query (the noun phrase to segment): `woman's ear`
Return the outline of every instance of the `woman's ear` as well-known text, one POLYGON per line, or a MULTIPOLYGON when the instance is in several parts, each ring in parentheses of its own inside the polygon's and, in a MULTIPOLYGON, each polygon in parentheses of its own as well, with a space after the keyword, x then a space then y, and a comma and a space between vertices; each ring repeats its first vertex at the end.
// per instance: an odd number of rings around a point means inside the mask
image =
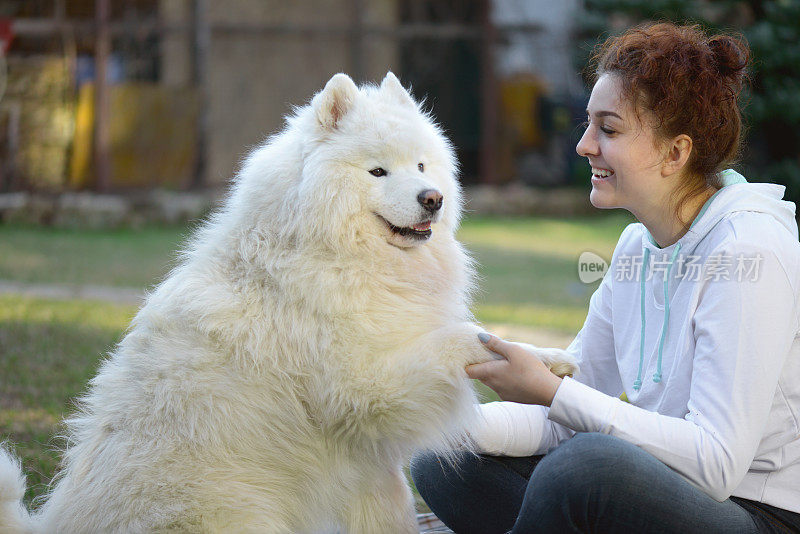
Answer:
POLYGON ((667 146, 668 150, 662 166, 662 176, 670 176, 681 171, 686 165, 692 152, 693 144, 691 137, 685 134, 680 134, 673 139, 667 146))

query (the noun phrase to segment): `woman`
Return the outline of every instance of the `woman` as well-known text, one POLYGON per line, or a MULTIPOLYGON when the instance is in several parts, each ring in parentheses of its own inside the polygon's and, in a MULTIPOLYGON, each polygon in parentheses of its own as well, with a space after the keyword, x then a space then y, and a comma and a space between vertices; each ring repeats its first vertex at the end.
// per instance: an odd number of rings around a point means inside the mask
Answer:
POLYGON ((582 368, 576 379, 556 377, 524 347, 482 333, 488 348, 506 359, 467 367, 468 376, 484 381, 506 401, 482 405, 482 425, 472 433, 481 455, 457 454, 454 464, 427 453, 412 461, 412 477, 431 509, 456 532, 787 532, 800 532, 800 353, 799 328, 800 254, 794 204, 781 200, 784 188, 771 184, 748 184, 738 173, 724 168, 736 157, 742 128, 737 101, 749 55, 745 42, 727 35, 706 36, 698 27, 663 24, 644 25, 607 40, 598 51, 595 82, 587 110, 588 126, 576 149, 592 166, 591 202, 598 208, 627 208, 639 221, 623 231, 607 274, 591 300, 585 325, 567 350, 577 357, 582 368))

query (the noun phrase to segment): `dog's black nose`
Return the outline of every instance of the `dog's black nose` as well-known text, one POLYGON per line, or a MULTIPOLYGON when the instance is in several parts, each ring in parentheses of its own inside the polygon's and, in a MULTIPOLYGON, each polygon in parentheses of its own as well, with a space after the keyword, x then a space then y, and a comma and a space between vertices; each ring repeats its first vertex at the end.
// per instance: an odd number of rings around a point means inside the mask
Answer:
POLYGON ((428 189, 419 193, 417 197, 418 202, 426 209, 432 213, 438 211, 442 205, 443 197, 441 193, 434 189, 428 189))

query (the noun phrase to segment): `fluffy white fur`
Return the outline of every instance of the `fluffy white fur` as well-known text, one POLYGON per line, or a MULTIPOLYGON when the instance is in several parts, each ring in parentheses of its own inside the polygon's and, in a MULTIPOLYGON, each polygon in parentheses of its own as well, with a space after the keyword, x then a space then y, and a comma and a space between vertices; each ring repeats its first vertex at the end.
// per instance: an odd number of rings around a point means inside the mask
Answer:
POLYGON ((336 74, 313 100, 290 117, 284 130, 253 151, 244 163, 225 205, 196 233, 177 268, 150 295, 123 340, 104 363, 82 400, 82 410, 68 421, 70 441, 58 479, 42 509, 30 517, 19 502, 25 486, 16 460, 0 450, 0 529, 4 532, 143 532, 160 531, 294 533, 331 532, 369 533, 416 532, 412 500, 400 467, 414 450, 425 447, 449 448, 463 442, 476 400, 462 367, 491 357, 478 341, 467 303, 472 277, 469 258, 454 237, 462 208, 453 152, 443 135, 390 72, 379 87, 356 87, 347 75, 336 74), (443 194, 443 207, 434 214, 422 208, 416 194, 430 188, 443 194), (405 237, 388 226, 408 227, 432 220, 431 237, 405 237), (375 167, 387 170, 386 177, 369 174, 375 167))

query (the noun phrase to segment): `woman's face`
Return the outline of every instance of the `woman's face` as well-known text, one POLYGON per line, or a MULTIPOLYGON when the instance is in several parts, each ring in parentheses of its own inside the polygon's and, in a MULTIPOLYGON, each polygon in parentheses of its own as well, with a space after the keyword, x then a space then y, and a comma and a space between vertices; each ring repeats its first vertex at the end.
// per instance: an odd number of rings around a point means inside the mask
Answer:
POLYGON ((665 156, 656 149, 655 132, 650 123, 653 118, 641 110, 638 117, 630 102, 620 100, 620 81, 612 74, 602 74, 595 84, 587 108, 588 126, 576 148, 577 154, 587 157, 592 168, 590 201, 596 208, 625 208, 642 221, 651 213, 658 213, 670 197, 670 182, 663 177, 661 171, 665 156))

